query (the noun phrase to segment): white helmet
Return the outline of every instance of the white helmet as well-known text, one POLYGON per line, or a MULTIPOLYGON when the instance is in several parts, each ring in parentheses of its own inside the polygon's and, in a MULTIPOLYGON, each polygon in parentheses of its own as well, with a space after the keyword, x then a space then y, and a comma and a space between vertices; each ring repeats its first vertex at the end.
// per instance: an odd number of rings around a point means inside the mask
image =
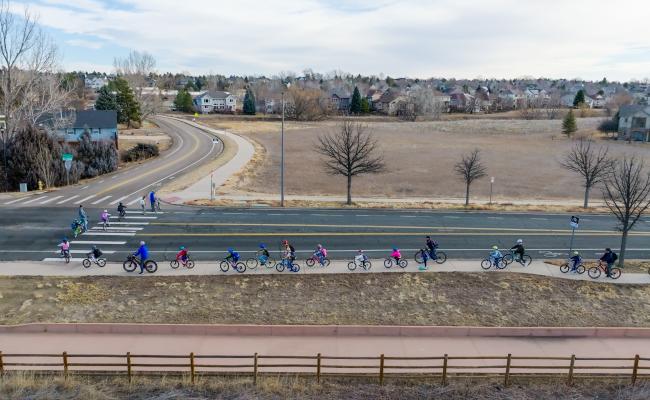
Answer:
POLYGON ((140 241, 140 245, 145 245, 145 242, 144 241, 140 241))
POLYGON ((106 209, 102 212, 107 213, 108 211, 106 209))
POLYGON ((518 244, 522 244, 523 242, 523 240, 522 239, 518 239, 516 243, 518 244))

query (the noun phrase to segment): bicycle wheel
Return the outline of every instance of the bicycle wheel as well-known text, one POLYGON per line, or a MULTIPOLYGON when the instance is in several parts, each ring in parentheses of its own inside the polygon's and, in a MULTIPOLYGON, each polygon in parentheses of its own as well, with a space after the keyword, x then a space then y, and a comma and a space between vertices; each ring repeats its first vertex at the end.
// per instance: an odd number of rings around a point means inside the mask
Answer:
POLYGON ((350 271, 354 271, 355 270, 357 266, 355 262, 353 261, 352 261, 348 263, 347 266, 350 271))
POLYGON ((438 264, 443 264, 447 259, 447 254, 441 251, 439 251, 435 253, 437 257, 435 261, 438 264))
POLYGON ((570 268, 568 263, 565 263, 560 266, 560 270, 562 273, 566 273, 570 271, 569 270, 570 268))
POLYGON ((576 266, 576 271, 578 274, 582 274, 584 273, 586 269, 584 265, 580 264, 577 268, 576 266))
POLYGON ((391 268, 393 265, 393 260, 388 258, 384 260, 384 264, 385 268, 391 268))
POLYGON ((244 273, 246 271, 246 267, 245 263, 241 262, 237 262, 234 267, 235 270, 240 273, 244 273))
POLYGON ((257 258, 250 258, 246 260, 246 264, 247 268, 253 269, 257 267, 258 266, 258 262, 257 258))
POLYGON ((496 266, 497 269, 502 269, 506 268, 508 264, 507 265, 506 261, 502 258, 497 261, 495 266, 496 266))
POLYGON ((365 269, 363 270, 368 270, 370 269, 372 265, 370 260, 362 262, 361 266, 365 269))
POLYGON ((406 268, 408 265, 408 261, 405 259, 400 259, 399 262, 399 266, 402 268, 406 268))
POLYGON ((531 265, 532 261, 533 261, 531 256, 525 254, 522 258, 523 264, 523 266, 527 266, 531 265))
POLYGON ((502 259, 505 263, 507 265, 508 265, 514 261, 514 257, 513 254, 505 254, 502 259))
POLYGON ((105 258, 101 258, 97 259, 97 264, 98 266, 103 268, 104 266, 105 268, 106 262, 107 262, 105 258))
POLYGON ((267 268, 271 269, 272 267, 273 269, 276 264, 276 261, 270 257, 269 257, 264 264, 267 268))
POLYGON ((170 266, 172 269, 176 269, 178 268, 180 264, 178 260, 174 260, 170 261, 170 266))
POLYGON ((617 279, 621 276, 622 272, 621 269, 617 268, 612 268, 610 272, 610 277, 613 279, 617 279))
POLYGON ((313 267, 315 265, 315 261, 313 257, 311 258, 307 258, 305 262, 308 267, 313 267))
POLYGON ((420 250, 415 253, 414 260, 419 264, 423 263, 424 261, 423 255, 421 250, 420 250))
POLYGON ((156 262, 152 260, 147 260, 144 265, 145 270, 150 273, 154 273, 157 271, 158 267, 156 262))
POLYGON ((481 267, 486 270, 488 270, 491 268, 492 264, 491 260, 487 259, 485 259, 481 261, 481 267))
POLYGON ((138 266, 137 262, 136 262, 133 260, 127 260, 123 262, 123 269, 127 272, 133 272, 138 266))
POLYGON ((82 261, 82 264, 84 268, 89 268, 91 265, 91 261, 87 258, 82 261))
POLYGON ((224 260, 220 262, 219 266, 223 273, 228 271, 230 267, 230 263, 229 262, 224 260))
POLYGON ((185 266, 189 269, 190 269, 194 268, 195 264, 196 263, 192 260, 187 259, 189 260, 187 261, 185 266))
POLYGON ((65 263, 70 263, 70 254, 66 252, 64 255, 65 263))
POLYGON ((328 258, 324 258, 323 263, 323 267, 325 267, 329 266, 331 262, 330 261, 328 258))
POLYGON ((292 272, 296 273, 300 271, 300 267, 301 268, 299 264, 294 262, 293 264, 292 262, 292 268, 291 272, 292 272))
POLYGON ((596 279, 600 277, 601 273, 601 272, 600 268, 595 266, 596 267, 593 267, 589 268, 588 273, 589 277, 593 279, 596 279))
POLYGON ((285 268, 285 266, 283 262, 279 262, 275 265, 275 269, 279 272, 283 272, 285 268))

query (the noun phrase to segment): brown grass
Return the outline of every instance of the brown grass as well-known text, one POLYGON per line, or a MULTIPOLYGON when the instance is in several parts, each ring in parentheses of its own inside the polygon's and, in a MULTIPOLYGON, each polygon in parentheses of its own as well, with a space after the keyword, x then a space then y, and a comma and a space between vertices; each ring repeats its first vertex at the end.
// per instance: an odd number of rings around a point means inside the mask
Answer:
POLYGON ((514 377, 512 386, 504 387, 502 380, 496 378, 451 380, 450 385, 442 386, 430 378, 411 380, 388 378, 385 386, 378 385, 374 379, 325 378, 321 384, 317 384, 314 379, 289 376, 261 377, 255 387, 250 378, 224 377, 200 377, 195 384, 191 384, 186 377, 167 376, 159 377, 138 377, 129 385, 124 377, 88 377, 74 376, 65 381, 60 377, 38 377, 31 374, 11 373, 4 377, 0 390, 0 396, 6 400, 30 399, 34 400, 57 399, 79 399, 88 400, 131 399, 135 400, 154 399, 162 400, 183 399, 203 400, 220 398, 235 399, 343 399, 358 400, 381 399, 438 399, 461 400, 469 399, 484 400, 510 399, 515 400, 561 399, 586 400, 591 399, 642 400, 650 397, 650 385, 644 381, 632 387, 627 380, 601 379, 597 381, 577 381, 573 386, 567 386, 559 379, 526 380, 514 377))
MULTIPOLYGON (((563 200, 567 199, 580 200, 582 193, 580 178, 559 166, 559 160, 573 143, 561 135, 561 121, 538 120, 534 121, 491 119, 472 119, 452 121, 404 122, 369 122, 368 126, 378 140, 384 153, 388 172, 384 174, 356 177, 353 182, 353 196, 457 198, 464 194, 463 183, 454 175, 453 166, 462 154, 475 148, 480 148, 490 176, 495 176, 494 201, 507 202, 517 199, 529 200, 544 199, 563 200)), ((286 193, 298 195, 345 195, 344 178, 325 174, 321 165, 321 158, 313 151, 317 136, 337 129, 335 120, 318 123, 287 123, 285 133, 286 193)), ((256 141, 266 149, 264 160, 254 173, 250 173, 228 192, 235 194, 252 192, 267 193, 279 185, 280 139, 278 134, 279 126, 263 122, 237 121, 217 122, 206 120, 208 124, 234 130, 256 141)), ((597 139, 610 146, 613 155, 618 157, 624 154, 638 153, 646 159, 649 146, 597 139)), ((601 137, 596 128, 601 118, 585 118, 578 121, 580 137, 601 137)), ((490 186, 489 179, 485 178, 472 185, 472 197, 487 200, 490 186)), ((598 190, 593 190, 593 198, 598 199, 598 190)))
MULTIPOLYGON (((650 261, 644 260, 633 260, 625 259, 625 265, 623 269, 623 273, 647 273, 650 269, 650 261)), ((588 269, 594 266, 597 266, 598 262, 597 260, 585 260, 583 264, 587 270, 588 269)), ((557 266, 559 267, 566 262, 563 260, 545 260, 545 263, 551 265, 557 266)))
POLYGON ((142 279, 126 277, 85 277, 81 278, 33 277, 0 278, 0 324, 17 324, 35 322, 96 322, 268 324, 452 325, 491 326, 607 326, 650 327, 650 287, 646 285, 604 285, 596 282, 559 279, 520 274, 450 273, 401 273, 391 274, 276 275, 153 277, 142 279), (223 307, 223 299, 247 299, 229 303, 229 307, 223 307), (132 306, 144 300, 148 307, 132 306), (359 299, 363 299, 363 307, 358 307, 359 299))

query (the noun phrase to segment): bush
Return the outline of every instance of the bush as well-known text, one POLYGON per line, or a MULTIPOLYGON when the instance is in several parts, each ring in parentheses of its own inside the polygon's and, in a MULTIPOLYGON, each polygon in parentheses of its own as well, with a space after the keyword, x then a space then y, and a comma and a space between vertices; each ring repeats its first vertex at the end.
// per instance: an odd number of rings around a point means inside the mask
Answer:
POLYGON ((598 130, 605 133, 616 132, 618 131, 618 121, 614 118, 610 119, 606 119, 601 122, 598 127, 598 130))
POLYGON ((129 150, 122 154, 122 160, 125 162, 131 162, 143 160, 150 158, 155 157, 159 155, 159 151, 158 146, 154 144, 138 143, 137 145, 129 150))

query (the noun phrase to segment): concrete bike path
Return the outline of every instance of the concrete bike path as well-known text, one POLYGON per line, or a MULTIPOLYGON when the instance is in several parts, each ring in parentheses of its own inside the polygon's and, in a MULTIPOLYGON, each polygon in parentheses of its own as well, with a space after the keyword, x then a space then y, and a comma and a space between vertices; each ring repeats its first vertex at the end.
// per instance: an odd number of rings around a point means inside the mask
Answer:
MULTIPOLYGON (((419 272, 423 273, 452 272, 477 273, 522 273, 564 279, 590 281, 614 284, 650 284, 650 274, 644 273, 623 273, 619 279, 615 280, 606 278, 603 273, 599 279, 591 279, 587 273, 581 274, 566 274, 561 272, 558 267, 539 261, 535 261, 525 268, 517 264, 511 264, 504 270, 491 269, 486 271, 481 268, 479 260, 448 260, 443 265, 429 264, 428 270, 422 272, 418 268, 418 264, 411 260, 406 268, 393 267, 389 269, 385 268, 381 259, 373 259, 371 268, 366 271, 359 267, 354 271, 347 269, 348 261, 335 260, 327 267, 307 267, 303 261, 299 261, 301 269, 297 274, 330 274, 419 272)), ((58 262, 6 262, 0 263, 0 276, 132 276, 136 277, 161 276, 214 275, 228 275, 295 274, 286 270, 278 273, 275 268, 268 268, 260 265, 254 269, 247 269, 245 273, 241 274, 231 269, 224 273, 220 270, 217 262, 197 261, 193 270, 182 267, 175 269, 171 268, 168 261, 158 260, 158 271, 154 274, 147 273, 140 275, 136 272, 128 273, 123 270, 121 263, 110 262, 103 268, 94 265, 86 269, 81 264, 81 259, 73 258, 69 264, 58 262)))

